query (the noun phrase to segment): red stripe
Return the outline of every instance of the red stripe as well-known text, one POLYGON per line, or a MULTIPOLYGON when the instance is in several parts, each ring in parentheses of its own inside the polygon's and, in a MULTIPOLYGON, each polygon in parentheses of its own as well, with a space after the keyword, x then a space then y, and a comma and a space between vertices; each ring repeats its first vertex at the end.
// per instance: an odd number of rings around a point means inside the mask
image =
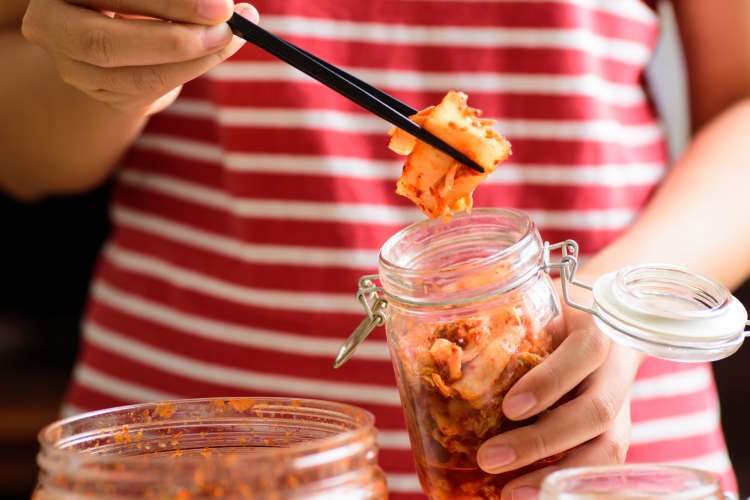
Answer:
MULTIPOLYGON (((469 105, 483 111, 484 116, 496 119, 575 120, 596 120, 615 119, 624 125, 652 124, 656 113, 645 96, 642 103, 625 106, 607 103, 585 95, 554 95, 531 91, 524 93, 469 91, 469 105)), ((234 81, 218 80, 213 83, 216 94, 216 105, 231 107, 307 109, 323 109, 360 114, 361 107, 315 82, 301 82, 289 83, 276 80, 262 81, 234 81)), ((446 92, 411 91, 386 89, 395 97, 416 109, 421 109, 440 101, 446 92)), ((185 89, 184 97, 198 98, 205 95, 198 91, 185 89)))
MULTIPOLYGON (((117 190, 116 204, 174 220, 182 224, 217 234, 236 238, 249 243, 376 250, 404 226, 368 223, 305 221, 232 216, 224 211, 197 205, 151 192, 145 197, 143 192, 120 185, 117 190)), ((558 230, 546 230, 542 228, 542 236, 550 241, 561 241, 571 238, 579 242, 583 253, 591 253, 609 242, 624 229, 558 230)))
MULTIPOLYGON (((355 133, 327 130, 323 133, 315 129, 274 128, 224 126, 221 144, 226 150, 236 152, 258 152, 288 154, 300 154, 393 160, 398 157, 386 148, 387 138, 382 134, 355 133)), ((517 138, 509 137, 514 146, 513 161, 522 164, 615 164, 645 162, 663 163, 666 156, 666 144, 662 141, 638 146, 579 139, 574 140, 517 138)), ((161 120, 154 120, 148 132, 202 141, 206 141, 209 136, 206 131, 213 130, 213 121, 184 117, 176 119, 172 115, 164 114, 161 120)))
POLYGON ((66 401, 77 408, 86 411, 95 411, 105 409, 114 408, 141 402, 127 401, 85 386, 74 380, 68 390, 66 401))
POLYGON ((709 387, 698 392, 678 396, 651 398, 644 400, 634 400, 631 405, 632 419, 639 421, 644 421, 672 417, 705 411, 708 410, 718 409, 718 396, 713 387, 709 387))
POLYGON ((664 375, 677 373, 685 371, 691 371, 701 366, 709 366, 709 371, 711 366, 704 363, 681 363, 669 361, 651 357, 647 357, 641 366, 638 372, 638 379, 640 380, 664 375))
POLYGON ((203 317, 244 326, 270 330, 285 331, 344 340, 362 319, 364 313, 323 313, 303 311, 290 312, 284 309, 275 309, 230 301, 201 294, 144 274, 127 271, 116 267, 105 259, 101 261, 98 277, 118 289, 157 303, 161 301, 172 308, 203 317))
MULTIPOLYGON (((412 202, 395 194, 395 180, 351 178, 342 176, 287 174, 276 174, 264 172, 245 172, 234 170, 221 170, 217 167, 206 167, 204 162, 196 162, 197 165, 143 158, 142 155, 171 156, 167 154, 143 151, 129 160, 130 165, 149 165, 145 167, 133 169, 179 178, 186 175, 186 166, 191 165, 189 182, 199 186, 224 191, 227 195, 242 198, 321 202, 357 203, 390 206, 413 207, 412 202), (194 172, 198 170, 209 170, 204 173, 194 172)), ((476 192, 477 206, 511 206, 525 210, 533 210, 543 208, 547 210, 615 209, 620 208, 635 209, 644 205, 655 186, 647 185, 617 187, 597 185, 584 187, 572 186, 509 183, 497 184, 486 183, 476 192)), ((138 187, 124 186, 125 190, 141 191, 138 187)), ((398 174, 398 166, 392 170, 395 178, 398 174)))
POLYGON ((692 435, 686 438, 663 440, 640 444, 635 444, 630 447, 627 458, 627 462, 667 462, 690 459, 718 452, 725 451, 724 444, 720 429, 715 432, 701 435, 692 435))
POLYGON ((559 2, 529 3, 518 1, 491 2, 479 1, 445 2, 408 1, 354 2, 344 4, 334 0, 310 2, 303 0, 261 0, 254 3, 263 15, 283 15, 392 24, 403 24, 440 26, 539 28, 556 27, 591 29, 606 35, 637 41, 650 42, 657 32, 656 22, 643 22, 598 10, 592 10, 559 2))
MULTIPOLYGON (((578 49, 571 48, 541 47, 475 46, 466 47, 384 43, 376 42, 341 41, 286 35, 289 41, 334 64, 346 68, 360 68, 400 70, 413 71, 416 67, 421 72, 450 72, 475 73, 553 75, 596 75, 608 81, 639 87, 638 79, 642 70, 639 66, 604 56, 598 57, 578 49)), ((248 44, 232 58, 232 62, 279 61, 260 49, 248 44)))
MULTIPOLYGON (((292 396, 308 396, 303 394, 280 393, 269 390, 257 391, 234 386, 229 380, 224 384, 220 385, 192 378, 187 378, 135 360, 131 358, 126 358, 107 350, 102 349, 87 342, 87 354, 83 360, 84 364, 91 367, 104 374, 165 393, 174 394, 180 398, 221 397, 235 396, 240 397, 264 396, 269 397, 292 396)), ((402 409, 396 406, 387 406, 362 403, 356 403, 357 406, 369 411, 375 415, 379 429, 402 429, 404 425, 402 409)))
POLYGON ((189 331, 168 327, 122 312, 95 300, 90 317, 97 325, 131 339, 164 351, 199 361, 225 367, 257 371, 270 374, 294 376, 313 380, 383 385, 396 388, 392 365, 389 360, 377 361, 367 360, 355 357, 343 369, 335 370, 332 365, 336 352, 332 352, 327 356, 309 356, 246 346, 193 335, 189 331))
POLYGON ((302 292, 351 293, 361 276, 374 273, 377 263, 374 256, 371 268, 356 269, 333 266, 275 264, 265 264, 253 263, 229 257, 172 241, 155 233, 147 233, 120 224, 118 231, 117 245, 122 248, 154 257, 179 267, 197 270, 204 274, 238 285, 275 290, 292 290, 302 292))

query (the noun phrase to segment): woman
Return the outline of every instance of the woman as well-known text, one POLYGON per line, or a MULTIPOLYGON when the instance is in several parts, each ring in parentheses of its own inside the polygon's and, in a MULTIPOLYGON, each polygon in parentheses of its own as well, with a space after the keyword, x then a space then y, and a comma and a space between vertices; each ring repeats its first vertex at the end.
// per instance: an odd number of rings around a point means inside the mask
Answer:
MULTIPOLYGON (((394 231, 420 216, 392 192, 399 168, 385 146, 386 125, 301 74, 233 37, 224 23, 233 9, 226 0, 30 0, 22 34, 46 52, 23 40, 18 29, 26 1, 5 2, 1 11, 7 29, 0 42, 8 69, 0 77, 0 109, 15 122, 0 138, 5 163, 0 181, 9 192, 25 199, 86 189, 117 171, 113 210, 114 232, 101 257, 84 326, 83 349, 69 395, 69 413, 143 400, 235 394, 292 395, 344 400, 374 411, 381 431, 382 458, 394 499, 409 498, 419 492, 383 337, 336 373, 329 368, 335 348, 362 316, 351 294, 356 278, 373 270, 377 249, 394 231)), ((630 263, 656 260, 682 264, 736 287, 750 272, 750 261, 743 252, 750 242, 750 221, 742 217, 750 114, 749 60, 738 55, 734 44, 750 33, 750 19, 741 0, 730 0, 719 13, 701 0, 676 2, 690 73, 694 142, 668 175, 663 134, 644 87, 643 71, 659 35, 653 4, 640 1, 494 1, 381 0, 369 2, 262 0, 255 3, 267 28, 389 90, 417 108, 433 104, 451 87, 470 93, 472 105, 501 120, 498 128, 514 142, 514 158, 478 190, 476 206, 515 206, 531 213, 550 242, 575 237, 588 257, 582 273, 589 278, 630 263)), ((560 466, 630 461, 677 462, 720 472, 728 490, 735 487, 718 420, 716 393, 708 365, 679 365, 642 357, 608 342, 585 315, 568 310, 568 338, 549 359, 518 382, 506 398, 502 411, 515 420, 538 414, 576 386, 576 397, 536 424, 490 439, 479 452, 479 464, 490 473, 510 470, 571 448, 560 466)), ((546 470, 515 479, 503 492, 506 498, 532 498, 546 470)), ((257 13, 248 5, 237 5, 238 11, 255 21, 257 13)))

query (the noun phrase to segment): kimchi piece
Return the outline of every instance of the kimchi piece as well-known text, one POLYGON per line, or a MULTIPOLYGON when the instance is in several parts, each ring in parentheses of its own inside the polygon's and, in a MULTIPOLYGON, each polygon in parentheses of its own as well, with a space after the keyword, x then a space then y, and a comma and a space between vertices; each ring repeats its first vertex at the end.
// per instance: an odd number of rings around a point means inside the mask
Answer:
POLYGON ((473 205, 473 193, 477 186, 511 154, 511 144, 491 127, 496 121, 481 118, 481 111, 467 106, 468 95, 451 90, 439 104, 425 109, 411 117, 414 122, 455 148, 484 168, 486 172, 480 173, 456 161, 444 153, 397 128, 391 131, 389 148, 398 154, 407 156, 401 177, 397 184, 397 194, 410 198, 429 218, 448 217, 457 212, 470 210, 473 205))

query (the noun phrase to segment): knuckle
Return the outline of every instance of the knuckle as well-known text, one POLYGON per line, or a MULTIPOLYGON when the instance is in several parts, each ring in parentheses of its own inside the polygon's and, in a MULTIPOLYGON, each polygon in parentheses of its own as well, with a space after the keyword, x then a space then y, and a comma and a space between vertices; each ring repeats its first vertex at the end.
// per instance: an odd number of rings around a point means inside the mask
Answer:
POLYGON ((530 449, 532 452, 533 456, 529 457, 533 462, 547 457, 553 454, 549 444, 543 432, 531 432, 529 434, 531 445, 530 449))
POLYGON ((614 438, 608 437, 603 439, 602 443, 605 459, 611 461, 611 463, 619 464, 625 462, 629 446, 626 442, 614 438))
POLYGON ((605 393, 593 397, 590 402, 594 423, 599 428, 605 428, 615 420, 619 409, 618 405, 614 398, 610 395, 605 393))
POLYGON ((87 32, 82 36, 81 45, 83 52, 88 61, 94 64, 104 67, 111 67, 115 64, 114 55, 114 42, 112 36, 106 31, 96 29, 87 32))
POLYGON ((23 36, 27 40, 33 43, 37 43, 41 40, 41 35, 36 18, 32 13, 31 7, 27 12, 22 21, 21 30, 23 36))
POLYGON ((185 27, 174 24, 170 30, 163 43, 164 45, 164 49, 174 54, 181 54, 198 45, 195 41, 195 33, 185 27))

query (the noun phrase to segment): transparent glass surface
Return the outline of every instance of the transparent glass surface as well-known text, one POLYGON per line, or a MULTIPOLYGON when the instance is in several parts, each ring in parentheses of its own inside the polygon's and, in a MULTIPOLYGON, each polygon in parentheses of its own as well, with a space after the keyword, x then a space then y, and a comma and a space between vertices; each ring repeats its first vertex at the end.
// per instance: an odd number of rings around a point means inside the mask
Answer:
POLYGON ((721 491, 718 477, 710 473, 686 468, 654 465, 624 465, 618 466, 570 469, 554 473, 546 478, 542 486, 540 500, 667 500, 716 500, 725 498, 721 491))
POLYGON ((548 275, 541 270, 542 242, 532 222, 523 213, 507 210, 476 210, 470 215, 462 214, 447 222, 440 220, 419 223, 394 236, 381 250, 380 277, 388 300, 387 333, 419 476, 423 489, 431 499, 498 499, 503 486, 514 477, 546 464, 542 463, 509 474, 489 475, 478 469, 475 453, 485 440, 504 431, 530 422, 511 422, 504 418, 501 407, 504 395, 517 380, 546 357, 560 342, 563 332, 559 303, 548 275))
POLYGON ((678 267, 668 266, 641 265, 626 268, 618 272, 614 290, 617 297, 626 305, 637 311, 678 319, 697 319, 715 316, 723 312, 730 304, 731 294, 723 285, 708 278, 678 267))
POLYGON ((378 500, 387 498, 384 476, 376 464, 377 454, 372 416, 363 410, 347 405, 320 401, 273 398, 188 400, 130 406, 86 414, 52 424, 40 433, 41 450, 38 456, 40 474, 34 500, 103 499, 119 500, 142 499, 177 500, 218 498, 275 500, 312 499, 378 500))

